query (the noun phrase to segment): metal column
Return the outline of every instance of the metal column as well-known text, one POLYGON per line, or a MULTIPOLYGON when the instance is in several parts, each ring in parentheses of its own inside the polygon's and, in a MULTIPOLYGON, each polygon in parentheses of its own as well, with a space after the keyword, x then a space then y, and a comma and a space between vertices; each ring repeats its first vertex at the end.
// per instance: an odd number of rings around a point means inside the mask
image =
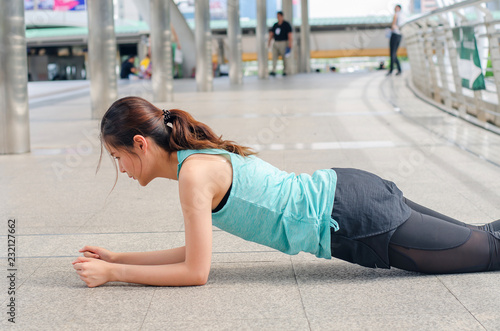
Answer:
POLYGON ((170 20, 170 9, 171 1, 157 0, 150 0, 151 20, 151 56, 153 97, 154 101, 161 102, 173 101, 173 67, 170 20))
POLYGON ((256 36, 257 48, 258 70, 258 77, 261 79, 266 79, 268 76, 268 51, 267 44, 269 33, 267 27, 267 21, 266 0, 257 0, 257 13, 256 36))
MULTIPOLYGON (((290 56, 286 59, 288 68, 287 69, 287 74, 293 74, 297 73, 297 60, 298 54, 297 49, 297 40, 295 32, 293 12, 293 0, 282 0, 282 8, 284 19, 289 22, 292 28, 292 48, 290 56)), ((285 59, 282 60, 285 61, 285 59)))
POLYGON ((293 23, 293 0, 282 0, 282 10, 284 18, 287 21, 293 26, 292 21, 293 23))
POLYGON ((240 17, 239 0, 228 0, 227 4, 228 14, 228 31, 227 29, 229 48, 229 73, 230 83, 237 85, 242 84, 243 77, 242 64, 242 34, 240 24, 240 17))
POLYGON ((310 73, 310 29, 308 13, 308 0, 301 0, 301 41, 300 68, 300 72, 310 73))
POLYGON ((117 98, 117 80, 116 67, 117 63, 116 58, 117 51, 114 27, 113 4, 113 0, 102 0, 100 1, 87 1, 88 23, 88 58, 89 65, 92 114, 92 119, 100 119, 104 114, 107 109, 117 98))
POLYGON ((0 71, 0 154, 4 154, 25 153, 30 151, 29 120, 29 113, 27 87, 27 59, 25 33, 24 8, 24 0, 2 0, 0 3, 0 65, 2 69, 0 71))
POLYGON ((197 58, 196 65, 196 73, 197 91, 212 91, 213 89, 212 51, 210 21, 209 0, 197 0, 195 3, 195 32, 196 54, 197 58))

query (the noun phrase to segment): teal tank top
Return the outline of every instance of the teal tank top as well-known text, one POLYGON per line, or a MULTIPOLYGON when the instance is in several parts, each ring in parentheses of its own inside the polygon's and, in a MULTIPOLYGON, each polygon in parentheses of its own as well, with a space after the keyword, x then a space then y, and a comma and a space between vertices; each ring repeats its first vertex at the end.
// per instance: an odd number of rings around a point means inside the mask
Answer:
POLYGON ((339 227, 337 222, 331 217, 337 180, 336 172, 332 169, 317 170, 314 175, 287 173, 254 156, 245 157, 219 149, 206 149, 202 150, 182 150, 177 152, 178 160, 177 177, 185 159, 189 156, 196 153, 225 155, 230 160, 233 170, 233 178, 231 190, 228 199, 222 209, 212 213, 212 222, 216 227, 249 241, 265 245, 291 255, 297 254, 302 251, 311 253, 321 258, 331 259, 330 227, 337 231, 339 227))

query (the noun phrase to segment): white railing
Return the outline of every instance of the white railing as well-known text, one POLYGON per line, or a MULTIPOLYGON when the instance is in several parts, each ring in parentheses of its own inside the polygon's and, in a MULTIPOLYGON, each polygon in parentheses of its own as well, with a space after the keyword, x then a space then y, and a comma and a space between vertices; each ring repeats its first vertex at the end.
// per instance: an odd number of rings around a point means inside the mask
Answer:
POLYGON ((500 133, 500 50, 499 46, 500 28, 500 16, 489 10, 487 5, 490 1, 471 1, 460 2, 408 20, 402 27, 402 33, 406 44, 411 70, 410 86, 415 93, 442 108, 474 123, 500 133), (467 56, 474 53, 474 39, 476 43, 480 66, 474 65, 473 59, 467 60, 467 56), (468 32, 476 38, 464 41, 464 37, 468 32), (481 82, 481 73, 484 80, 484 84, 481 89, 477 89, 481 82))

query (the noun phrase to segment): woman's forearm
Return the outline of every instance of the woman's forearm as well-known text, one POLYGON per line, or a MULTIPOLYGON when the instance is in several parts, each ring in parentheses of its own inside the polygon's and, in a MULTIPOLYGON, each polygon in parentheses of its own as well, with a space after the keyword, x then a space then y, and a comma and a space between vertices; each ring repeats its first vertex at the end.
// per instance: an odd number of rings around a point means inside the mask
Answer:
POLYGON ((158 286, 192 286, 203 285, 207 282, 209 271, 204 272, 195 268, 189 268, 185 262, 180 263, 165 265, 139 265, 113 264, 111 274, 110 281, 116 281, 142 284, 158 286))
POLYGON ((163 265, 180 263, 185 261, 185 246, 166 250, 157 251, 139 252, 129 252, 117 253, 116 257, 113 262, 120 264, 143 265, 163 265))

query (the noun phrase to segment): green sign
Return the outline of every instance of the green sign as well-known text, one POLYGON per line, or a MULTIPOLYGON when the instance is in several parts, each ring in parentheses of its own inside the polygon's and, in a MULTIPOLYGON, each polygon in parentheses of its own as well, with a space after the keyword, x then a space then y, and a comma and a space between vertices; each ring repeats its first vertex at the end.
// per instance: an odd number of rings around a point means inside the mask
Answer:
POLYGON ((453 29, 454 38, 457 44, 457 50, 459 57, 458 61, 459 73, 462 79, 462 86, 472 90, 480 90, 485 89, 485 84, 484 77, 480 63, 480 60, 475 36, 473 27, 459 27, 453 29))

